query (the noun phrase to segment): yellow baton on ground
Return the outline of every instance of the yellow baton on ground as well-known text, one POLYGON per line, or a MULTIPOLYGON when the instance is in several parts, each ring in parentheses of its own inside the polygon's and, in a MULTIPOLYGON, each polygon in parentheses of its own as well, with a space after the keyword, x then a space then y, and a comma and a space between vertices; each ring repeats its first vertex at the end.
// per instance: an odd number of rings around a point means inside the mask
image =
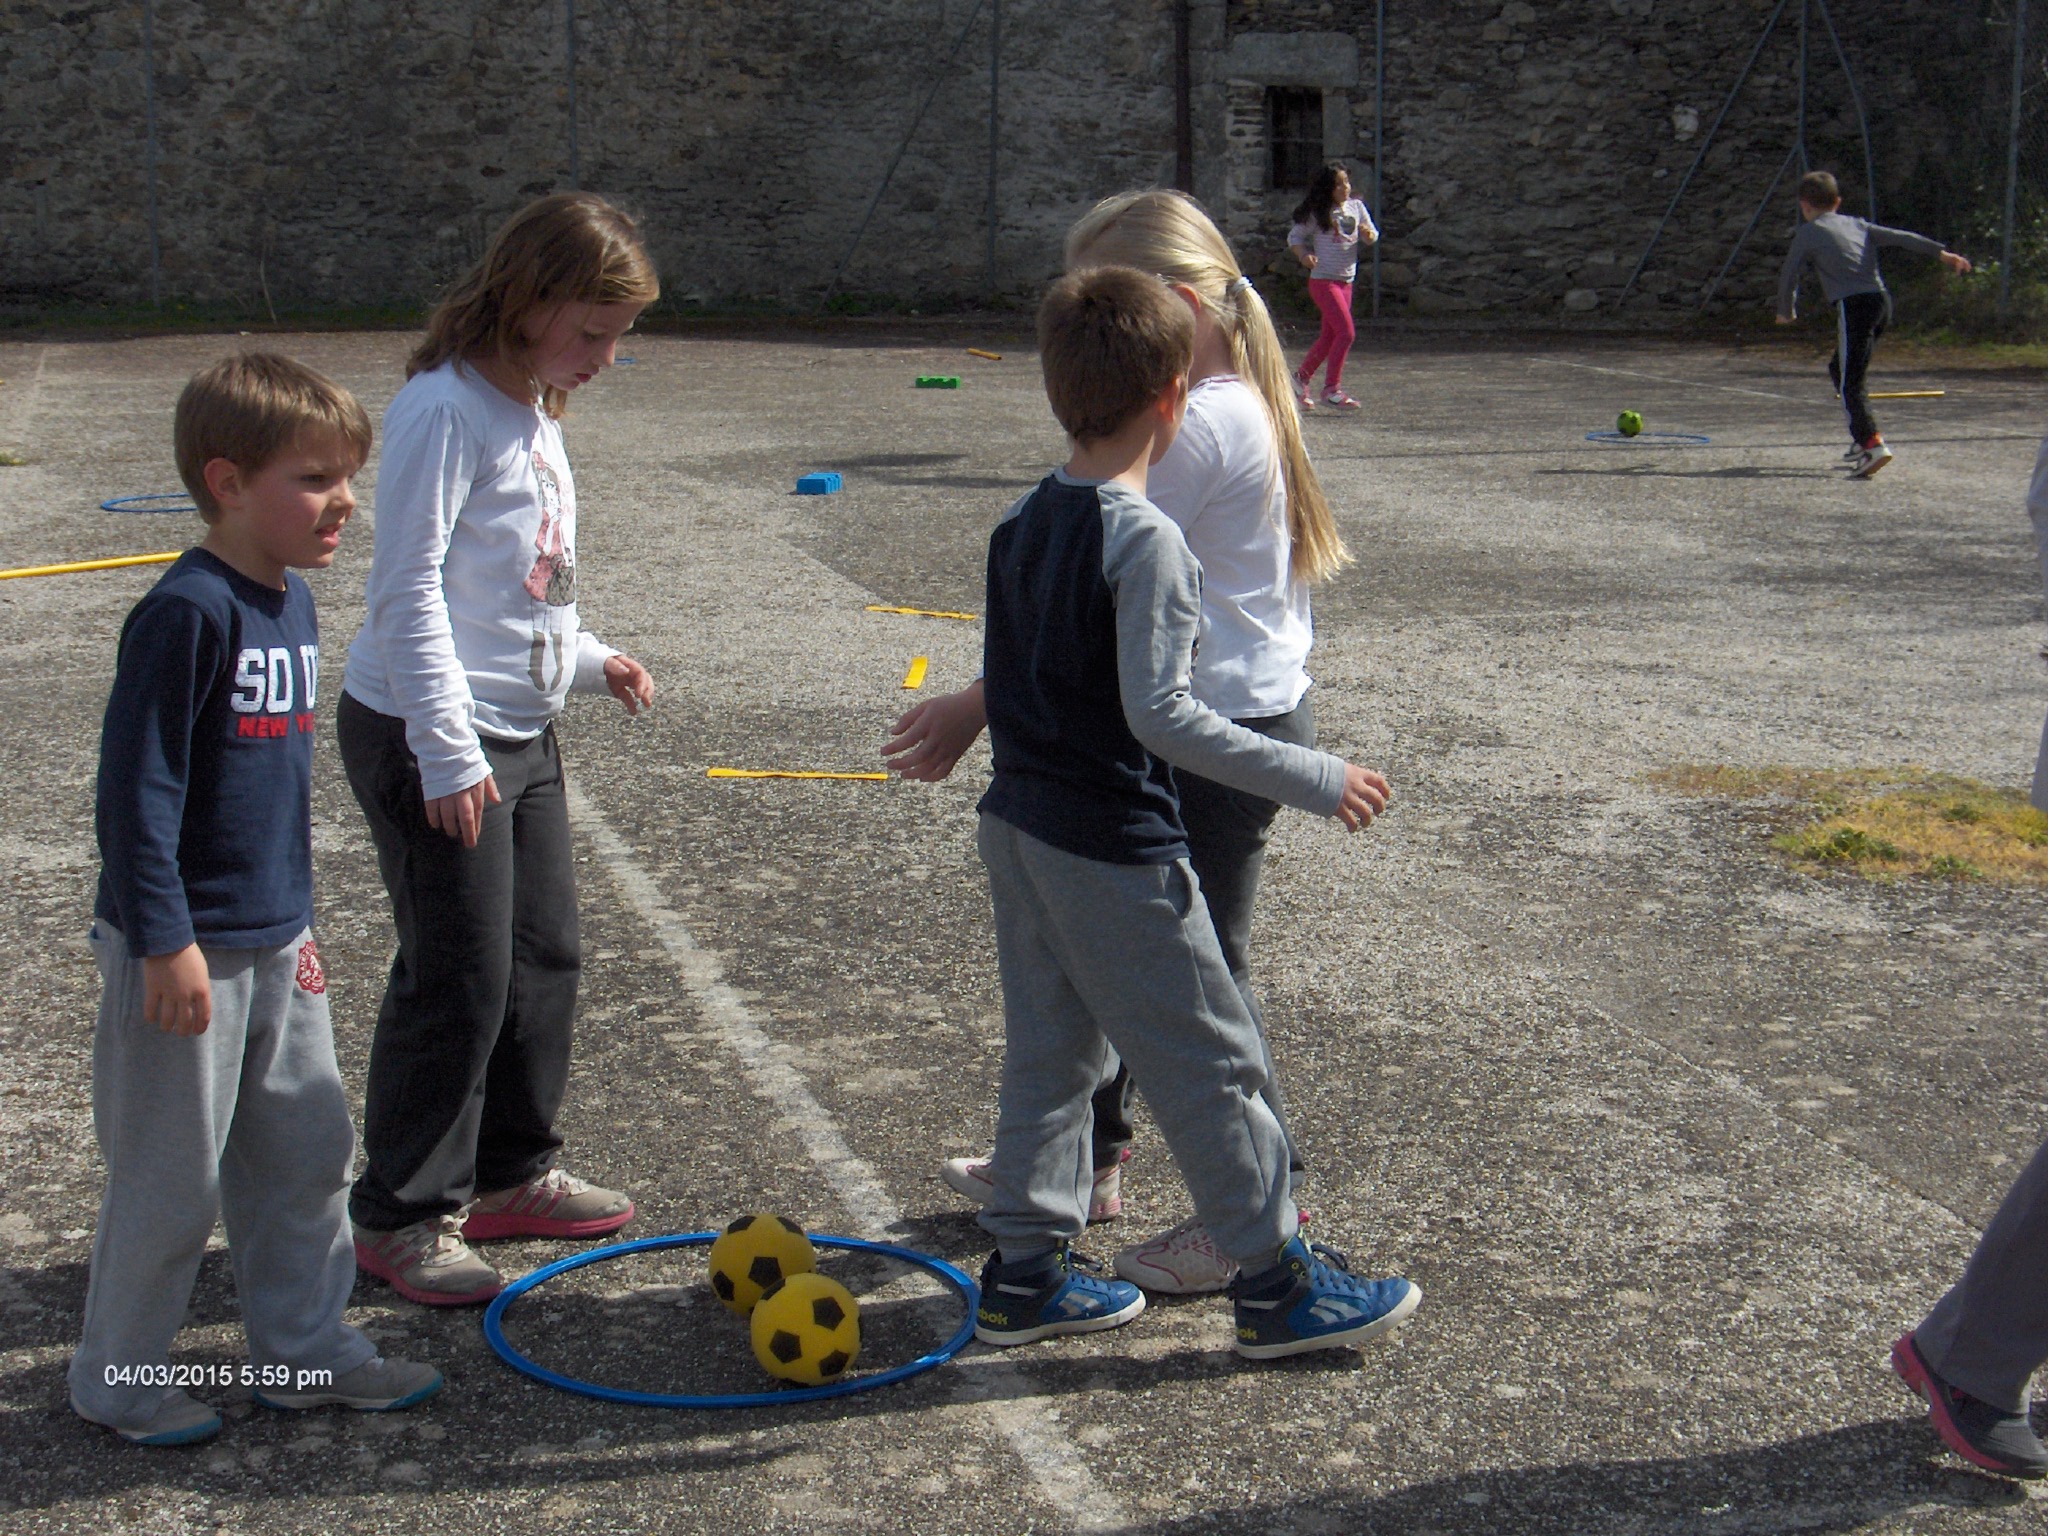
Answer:
POLYGON ((925 679, 928 668, 928 657, 918 656, 913 659, 901 684, 904 690, 914 690, 921 687, 925 679))
POLYGON ((965 621, 976 621, 980 616, 972 613, 932 610, 909 607, 870 604, 866 606, 865 611, 883 613, 922 616, 965 621))
POLYGON ((178 559, 183 551, 169 552, 0 570, 0 579, 38 577, 116 569, 153 564, 169 563, 178 559))
POLYGON ((706 770, 707 777, 727 779, 790 779, 888 781, 888 774, 881 772, 854 772, 840 771, 743 769, 724 767, 711 767, 706 770))

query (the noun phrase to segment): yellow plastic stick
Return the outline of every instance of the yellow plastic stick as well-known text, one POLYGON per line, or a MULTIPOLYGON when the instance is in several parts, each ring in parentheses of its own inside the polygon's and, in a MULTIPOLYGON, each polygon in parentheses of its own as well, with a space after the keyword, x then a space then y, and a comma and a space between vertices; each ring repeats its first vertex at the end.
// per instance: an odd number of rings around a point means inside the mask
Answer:
POLYGON ((794 779, 887 781, 888 775, 882 772, 855 772, 796 770, 763 770, 711 767, 706 770, 707 777, 733 779, 794 779))
POLYGON ((921 687, 925 679, 928 667, 928 657, 918 656, 912 660, 901 685, 904 690, 914 690, 921 687))
POLYGON ((24 578, 97 571, 171 562, 179 558, 183 551, 168 552, 88 561, 0 570, 0 579, 24 578))
POLYGON ((1917 390, 1868 392, 1868 399, 1917 399, 1945 397, 1946 391, 1941 389, 1917 390))
POLYGON ((866 611, 884 613, 934 617, 953 620, 974 621, 980 616, 972 613, 930 610, 909 607, 866 604, 866 611))
POLYGON ((970 347, 965 350, 970 355, 993 361, 1002 361, 1002 354, 977 348, 970 347))

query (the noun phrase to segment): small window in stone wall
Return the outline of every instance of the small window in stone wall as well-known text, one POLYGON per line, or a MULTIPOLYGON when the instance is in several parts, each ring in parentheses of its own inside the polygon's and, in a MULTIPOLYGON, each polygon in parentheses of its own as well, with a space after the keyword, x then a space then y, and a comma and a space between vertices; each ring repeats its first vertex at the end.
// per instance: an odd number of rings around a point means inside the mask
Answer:
POLYGON ((1270 184, 1273 189, 1304 190, 1325 161, 1323 130, 1323 93, 1315 88, 1269 87, 1266 91, 1270 184))

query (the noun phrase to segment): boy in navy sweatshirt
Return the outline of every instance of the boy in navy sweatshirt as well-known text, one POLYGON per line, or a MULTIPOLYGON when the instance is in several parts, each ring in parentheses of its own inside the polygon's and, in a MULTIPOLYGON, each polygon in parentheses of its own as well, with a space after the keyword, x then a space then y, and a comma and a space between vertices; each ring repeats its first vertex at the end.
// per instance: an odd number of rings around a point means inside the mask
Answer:
POLYGON ((177 467, 208 528, 128 616, 101 739, 96 824, 103 865, 90 940, 105 984, 94 1043, 94 1120, 107 1170, 80 1343, 67 1377, 74 1411, 140 1445, 190 1444, 219 1433, 220 1417, 184 1386, 246 1386, 269 1407, 404 1408, 440 1389, 440 1373, 414 1362, 386 1358, 341 1316, 356 1277, 346 1198, 355 1142, 332 1044, 323 972, 312 937, 310 781, 320 652, 313 598, 293 569, 329 566, 355 502, 348 482, 367 456, 372 431, 359 403, 316 373, 280 356, 246 353, 196 374, 176 403, 177 467), (169 1359, 215 1219, 224 1216, 250 1353, 240 1365, 171 1367, 169 1359))
POLYGON ((1973 270, 1969 261, 1924 235, 1878 225, 1840 212, 1839 186, 1831 173, 1816 170, 1802 177, 1797 191, 1802 224, 1793 238, 1780 275, 1776 316, 1781 325, 1795 321, 1798 285, 1809 263, 1819 278, 1825 300, 1838 311, 1838 346, 1829 363, 1829 373, 1847 414, 1852 445, 1845 457, 1853 477, 1869 479, 1893 459, 1882 438, 1868 404, 1866 378, 1875 343, 1891 319, 1892 303, 1877 266, 1880 247, 1893 246, 1936 257, 1949 269, 1963 275, 1973 270))
POLYGON ((1067 1244, 1085 1228, 1092 1182, 1090 1096, 1122 1057, 1140 1082, 1210 1234, 1242 1270, 1233 1288, 1238 1352, 1261 1359, 1359 1343, 1399 1324, 1421 1301, 1411 1281, 1354 1278, 1339 1255, 1303 1243, 1289 1189, 1287 1140, 1265 1101, 1259 1031, 1221 953, 1188 857, 1172 763, 1228 786, 1365 827, 1386 804, 1386 780, 1332 756, 1249 732, 1196 702, 1190 690, 1202 575, 1179 529, 1144 497, 1147 472, 1174 440, 1184 407, 1194 328, 1190 309, 1156 276, 1113 266, 1067 275, 1053 286, 1038 316, 1047 397, 1071 441, 1071 459, 1013 506, 989 542, 984 685, 995 773, 980 806, 979 849, 990 876, 1007 1035, 990 1196, 979 1219, 999 1245, 983 1272, 977 1336, 998 1346, 1119 1326, 1145 1307, 1137 1286, 1076 1271, 1067 1244))

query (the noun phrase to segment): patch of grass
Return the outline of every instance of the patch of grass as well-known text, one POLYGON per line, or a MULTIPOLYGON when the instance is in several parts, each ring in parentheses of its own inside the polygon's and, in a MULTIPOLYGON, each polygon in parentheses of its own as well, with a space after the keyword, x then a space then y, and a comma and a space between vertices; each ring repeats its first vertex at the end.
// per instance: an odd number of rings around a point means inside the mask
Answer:
POLYGON ((1700 798, 1739 800, 1756 804, 1765 823, 1776 828, 1771 845, 1795 865, 1820 870, 1843 870, 1878 879, 1917 878, 2048 886, 2048 815, 2032 807, 2024 793, 1918 768, 1831 770, 1694 764, 1655 771, 1650 781, 1672 792, 1700 798))
POLYGON ((0 450, 0 467, 19 467, 27 465, 29 461, 25 456, 5 450, 0 450))

